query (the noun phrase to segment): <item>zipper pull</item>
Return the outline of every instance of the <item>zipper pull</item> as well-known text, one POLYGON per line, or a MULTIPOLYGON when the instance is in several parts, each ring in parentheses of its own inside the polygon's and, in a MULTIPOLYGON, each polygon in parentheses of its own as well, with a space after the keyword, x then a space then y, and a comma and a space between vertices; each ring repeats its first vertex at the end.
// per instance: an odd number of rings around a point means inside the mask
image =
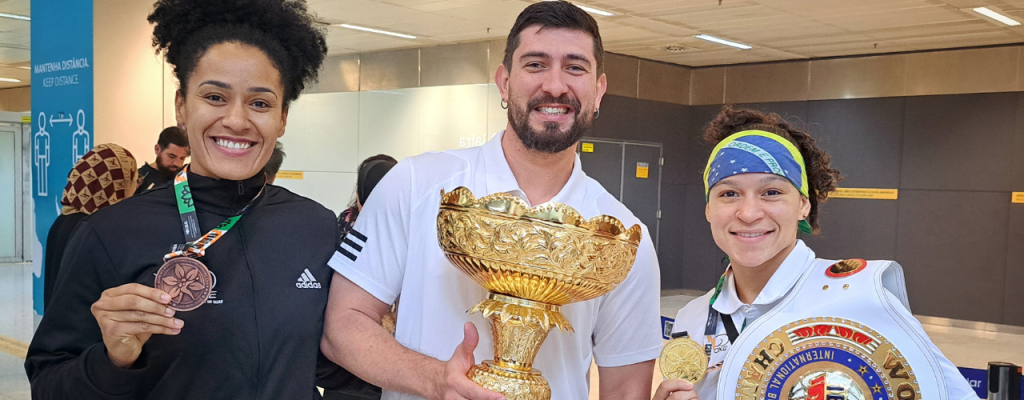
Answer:
POLYGON ((238 181, 238 193, 239 195, 243 195, 244 193, 244 188, 243 183, 242 181, 238 181))

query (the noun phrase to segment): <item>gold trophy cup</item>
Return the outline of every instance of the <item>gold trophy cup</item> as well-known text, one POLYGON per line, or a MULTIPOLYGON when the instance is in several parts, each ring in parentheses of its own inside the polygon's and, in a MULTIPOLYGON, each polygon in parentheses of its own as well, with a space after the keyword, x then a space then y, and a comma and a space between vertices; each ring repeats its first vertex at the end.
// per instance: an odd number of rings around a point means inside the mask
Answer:
POLYGON ((550 387, 539 371, 531 367, 543 341, 553 326, 572 333, 572 325, 560 311, 561 305, 591 299, 608 293, 626 278, 633 264, 642 233, 639 224, 627 229, 615 218, 604 215, 585 220, 571 207, 556 202, 529 208, 521 198, 505 193, 498 193, 478 199, 467 188, 459 187, 449 192, 441 192, 441 204, 437 219, 438 241, 447 258, 459 269, 490 292, 488 297, 472 308, 471 313, 480 312, 490 320, 494 346, 494 359, 474 366, 468 373, 469 378, 486 389, 504 394, 508 400, 547 400, 551 398, 550 387))

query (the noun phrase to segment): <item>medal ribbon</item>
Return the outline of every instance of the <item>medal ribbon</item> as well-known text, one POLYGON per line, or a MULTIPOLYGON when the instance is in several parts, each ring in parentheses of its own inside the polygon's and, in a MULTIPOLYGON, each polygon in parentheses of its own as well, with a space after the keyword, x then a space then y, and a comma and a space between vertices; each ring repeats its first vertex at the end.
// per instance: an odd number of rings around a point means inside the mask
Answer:
POLYGON ((174 251, 163 256, 164 262, 174 258, 183 256, 196 258, 204 256, 207 249, 227 233, 262 194, 266 183, 260 191, 249 203, 233 216, 228 218, 219 224, 215 228, 199 237, 199 224, 187 177, 187 165, 179 171, 174 180, 174 188, 176 200, 186 241, 185 245, 175 245, 174 251))
POLYGON ((713 305, 721 293, 728 276, 730 265, 720 278, 716 286, 715 291, 709 302, 709 311, 705 331, 706 341, 705 348, 705 352, 710 359, 712 348, 717 331, 718 320, 721 318, 727 332, 727 336, 730 343, 734 342, 742 330, 746 327, 747 323, 746 318, 741 329, 737 330, 733 321, 731 315, 723 315, 713 308, 713 305))

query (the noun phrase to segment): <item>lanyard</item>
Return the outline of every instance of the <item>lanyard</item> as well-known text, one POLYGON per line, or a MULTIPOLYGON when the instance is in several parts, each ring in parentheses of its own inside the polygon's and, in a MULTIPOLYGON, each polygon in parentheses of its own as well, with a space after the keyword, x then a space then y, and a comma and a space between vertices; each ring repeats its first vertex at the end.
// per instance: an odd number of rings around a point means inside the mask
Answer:
MULTIPOLYGON (((731 315, 724 315, 712 307, 721 292, 727 278, 729 270, 728 267, 720 278, 716 286, 715 291, 709 302, 709 310, 705 330, 706 341, 705 348, 705 352, 710 358, 714 338, 717 334, 717 330, 718 320, 721 319, 726 331, 729 343, 734 343, 740 332, 736 327, 731 315)), ((746 319, 743 326, 746 327, 746 319)))
POLYGON ((184 256, 196 258, 204 256, 207 248, 211 246, 228 232, 242 216, 243 213, 249 209, 262 194, 266 184, 254 198, 234 216, 228 218, 219 224, 215 228, 199 237, 199 224, 187 177, 188 166, 184 166, 174 178, 174 190, 179 213, 186 241, 184 245, 179 244, 174 246, 174 250, 163 257, 165 262, 171 259, 184 256))

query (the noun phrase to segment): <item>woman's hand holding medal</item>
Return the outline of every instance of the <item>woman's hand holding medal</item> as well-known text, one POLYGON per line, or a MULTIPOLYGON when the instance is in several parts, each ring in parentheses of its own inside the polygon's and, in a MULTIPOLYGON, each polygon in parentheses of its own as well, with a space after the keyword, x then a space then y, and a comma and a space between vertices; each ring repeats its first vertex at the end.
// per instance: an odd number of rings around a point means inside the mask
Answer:
POLYGON ((687 380, 677 379, 669 379, 664 381, 660 384, 653 397, 653 400, 699 400, 697 392, 694 389, 694 385, 687 380))
POLYGON ((177 335, 185 323, 181 320, 173 318, 175 311, 166 305, 172 300, 168 294, 160 290, 135 283, 131 283, 105 290, 98 301, 92 304, 91 310, 99 325, 108 356, 113 364, 121 368, 130 368, 140 355, 143 347, 152 334, 177 335))

